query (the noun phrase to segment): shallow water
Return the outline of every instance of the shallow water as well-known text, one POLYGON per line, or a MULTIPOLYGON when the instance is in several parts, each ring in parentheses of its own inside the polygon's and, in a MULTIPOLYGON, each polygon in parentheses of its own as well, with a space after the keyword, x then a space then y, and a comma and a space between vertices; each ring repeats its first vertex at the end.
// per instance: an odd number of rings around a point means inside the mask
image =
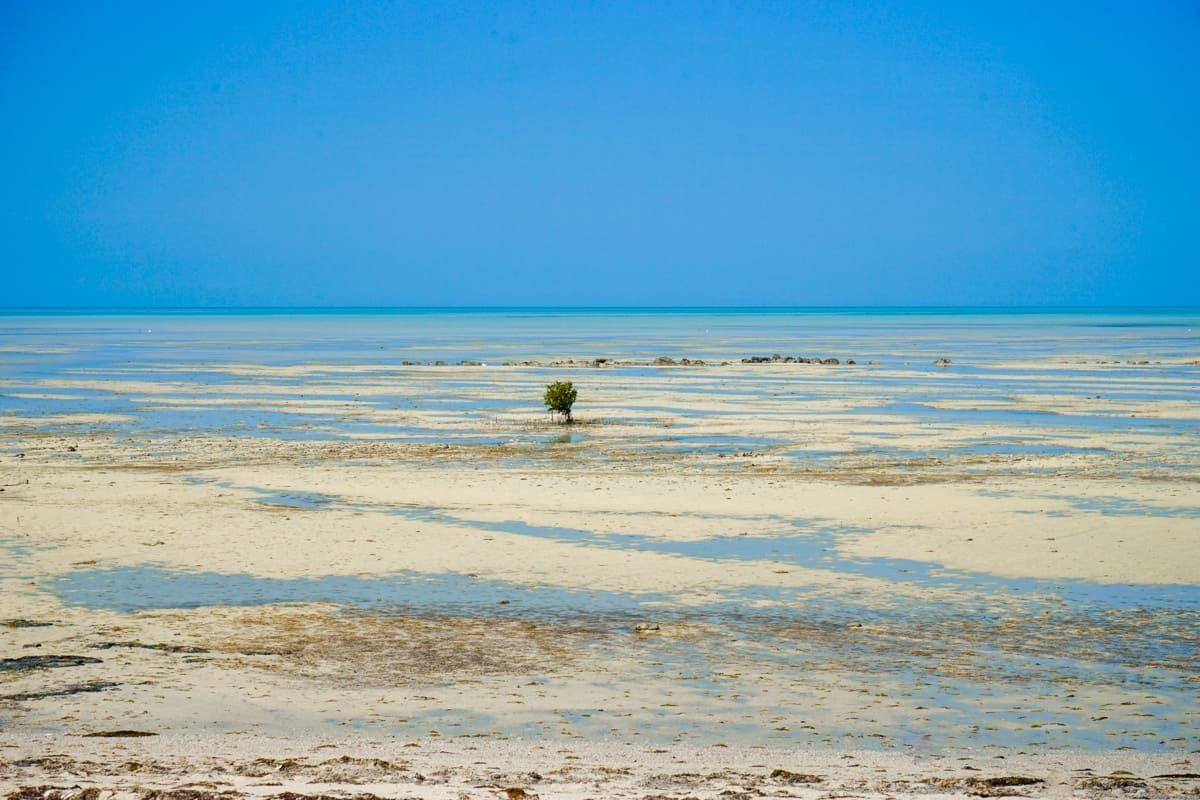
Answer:
MULTIPOLYGON (((171 440, 193 435, 320 441, 375 437, 391 442, 501 449, 511 458, 542 458, 568 451, 601 469, 615 459, 636 470, 649 454, 735 464, 743 454, 761 454, 831 475, 848 463, 903 469, 905 462, 939 462, 961 474, 991 470, 1037 475, 1094 464, 1123 477, 1200 469, 1200 422, 1177 411, 1197 399, 1200 314, 1196 309, 1165 312, 665 311, 145 314, 0 315, 0 428, 35 420, 35 432, 67 435, 77 429, 138 439, 156 452, 183 452, 171 440), (564 430, 503 421, 539 406, 541 385, 565 377, 609 394, 595 424, 564 430), (732 361, 775 353, 857 359, 856 366, 654 367, 657 355, 732 361), (640 360, 644 365, 601 369, 534 367, 403 367, 401 360, 458 362, 597 357, 640 360), (807 423, 815 419, 839 424, 837 437, 811 439, 807 423), (749 417, 765 421, 761 435, 741 435, 728 426, 749 417), (1101 401, 1060 409, 1065 396, 1101 401), (119 415, 76 425, 75 414, 119 415), (921 423, 915 435, 894 432, 914 419, 921 423), (940 356, 954 359, 947 370, 931 365, 940 356), (284 403, 302 394, 311 407, 284 403)), ((715 587, 703 597, 576 590, 435 572, 278 578, 141 564, 75 566, 44 582, 44 589, 69 606, 126 613, 162 609, 324 602, 381 614, 449 615, 541 621, 587 621, 597 628, 596 652, 628 657, 630 629, 641 620, 708 631, 701 637, 639 639, 639 676, 723 716, 721 730, 668 704, 623 721, 581 709, 562 710, 562 720, 509 722, 475 708, 419 713, 397 730, 418 734, 431 727, 539 736, 562 723, 581 735, 635 734, 649 740, 748 741, 926 747, 965 738, 981 747, 1186 749, 1200 746, 1194 677, 1200 631, 1200 585, 1161 586, 1003 578, 902 559, 849 557, 839 543, 864 531, 821 519, 771 518, 771 533, 677 541, 647 535, 471 518, 460 510, 363 503, 320 492, 232 485, 255 503, 318 514, 335 511, 393 515, 591 549, 641 551, 709 563, 760 561, 844 579, 832 585, 715 587), (849 691, 868 686, 901 704, 901 711, 863 721, 825 713, 815 727, 813 676, 849 691), (886 603, 859 589, 870 580, 906 590, 886 603), (1071 699, 1075 690, 1110 695, 1113 709, 1071 699), (773 708, 787 715, 791 726, 768 723, 773 708)), ((1200 508, 1111 496, 1086 497, 1045 491, 1064 510, 1028 512, 1195 521, 1200 508)), ((18 579, 31 547, 0 530, 1 575, 18 579)))
MULTIPOLYGON (((662 687, 663 707, 646 709, 633 719, 614 720, 609 714, 562 709, 574 735, 636 734, 651 742, 687 737, 702 744, 721 741, 816 745, 897 746, 945 747, 969 741, 976 747, 1129 747, 1159 751, 1199 742, 1191 681, 1200 616, 1193 598, 1173 613, 1080 611, 1081 599, 1034 601, 1027 610, 998 613, 987 604, 906 603, 891 609, 870 608, 838 594, 747 590, 725 601, 680 609, 669 596, 569 590, 474 579, 463 575, 326 576, 312 579, 267 579, 254 576, 172 571, 149 565, 76 571, 55 580, 52 590, 68 602, 129 612, 207 603, 250 605, 321 602, 356 605, 374 612, 506 618, 592 624, 597 632, 592 649, 599 659, 610 648, 615 659, 625 657, 633 625, 643 620, 671 626, 715 625, 722 634, 683 641, 649 638, 639 644, 641 680, 662 687), (898 720, 825 714, 807 681, 828 680, 859 682, 907 709, 898 720), (1122 718, 1102 726, 1095 723, 1096 706, 1072 701, 1074 688, 1104 687, 1122 718), (747 608, 756 595, 785 603, 787 607, 747 608), (793 687, 791 697, 762 694, 781 680, 793 687), (790 723, 776 730, 762 717, 768 708, 790 723), (1132 707, 1126 698, 1154 698, 1155 706, 1132 707), (1038 610, 1040 601, 1056 614, 1049 618, 1038 610), (740 728, 725 722, 747 714, 740 728)), ((414 736, 430 730, 542 737, 553 720, 526 724, 471 708, 408 713, 405 720, 388 722, 393 732, 414 736)), ((1152 598, 1153 588, 1143 587, 1134 601, 1152 598)))

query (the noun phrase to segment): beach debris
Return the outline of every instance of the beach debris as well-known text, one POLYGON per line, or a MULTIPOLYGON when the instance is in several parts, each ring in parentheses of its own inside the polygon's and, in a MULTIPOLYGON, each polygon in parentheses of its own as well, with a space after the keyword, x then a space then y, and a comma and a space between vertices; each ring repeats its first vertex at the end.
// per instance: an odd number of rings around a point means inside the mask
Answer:
POLYGON ((98 731, 82 734, 83 737, 92 738, 128 738, 158 736, 156 732, 143 731, 126 729, 120 729, 108 731, 98 731))
POLYGON ((500 795, 508 800, 535 800, 539 795, 521 787, 512 786, 501 789, 500 795))
POLYGON ((636 633, 641 634, 660 631, 660 626, 658 623, 650 622, 644 622, 642 623, 637 623, 634 628, 636 633))
POLYGON ((60 689, 37 692, 29 692, 4 695, 0 695, 0 701, 6 701, 19 702, 71 695, 83 693, 98 692, 122 685, 118 682, 106 681, 93 681, 91 682, 71 685, 60 689))
POLYGON ((967 784, 973 786, 979 786, 988 788, 992 788, 1028 786, 1044 783, 1044 779, 1025 776, 1000 776, 1002 777, 984 778, 971 778, 967 779, 967 784))
POLYGON ((769 778, 775 780, 788 784, 799 784, 818 783, 825 780, 824 776, 807 773, 799 773, 793 772, 783 769, 775 769, 770 773, 769 778))
POLYGON ((77 666, 95 663, 102 663, 101 659, 91 657, 72 655, 39 655, 0 659, 0 672, 36 670, 77 666))
POLYGON ((0 626, 14 629, 21 628, 49 627, 54 623, 31 620, 23 618, 13 618, 0 621, 0 626))
POLYGON ((137 648, 173 653, 186 653, 190 654, 209 653, 209 650, 201 647, 185 645, 174 645, 162 643, 148 644, 135 641, 107 641, 95 643, 89 646, 94 649, 137 648))
POLYGON ((1117 771, 1108 776, 1098 776, 1086 778, 1080 781, 1078 785, 1081 788, 1107 791, 1133 789, 1144 789, 1148 785, 1146 781, 1130 774, 1117 771))
POLYGON ((233 773, 249 777, 264 777, 278 773, 288 774, 309 766, 309 764, 294 758, 277 759, 268 757, 259 757, 248 763, 239 764, 233 767, 233 773))
POLYGON ((61 772, 72 768, 76 762, 69 756, 64 754, 53 754, 17 759, 9 762, 12 766, 21 767, 32 767, 61 772))
POLYGON ((355 757, 347 755, 342 756, 320 762, 319 767, 336 766, 353 766, 391 772, 404 772, 409 770, 405 764, 399 764, 378 757, 355 757))
POLYGON ((935 360, 933 363, 934 366, 943 367, 947 367, 952 364, 952 360, 948 358, 943 357, 935 360))
MULTIPOLYGON (((972 777, 963 778, 951 777, 926 777, 919 782, 934 789, 953 790, 969 789, 971 795, 984 797, 1007 796, 1015 796, 1011 789, 1022 787, 1028 787, 1046 783, 1044 779, 1025 776, 1001 776, 992 778, 972 777)), ((974 769, 969 766, 963 769, 974 769)))

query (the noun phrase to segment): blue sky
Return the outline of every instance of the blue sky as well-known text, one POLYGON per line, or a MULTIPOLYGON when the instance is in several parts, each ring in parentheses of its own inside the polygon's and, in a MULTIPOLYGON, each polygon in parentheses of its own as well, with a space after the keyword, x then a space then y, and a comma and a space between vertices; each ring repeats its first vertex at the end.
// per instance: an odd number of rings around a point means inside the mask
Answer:
POLYGON ((67 3, 0 0, 0 251, 5 284, 0 306, 515 305, 1200 305, 1200 7, 1193 3, 352 3, 67 3))

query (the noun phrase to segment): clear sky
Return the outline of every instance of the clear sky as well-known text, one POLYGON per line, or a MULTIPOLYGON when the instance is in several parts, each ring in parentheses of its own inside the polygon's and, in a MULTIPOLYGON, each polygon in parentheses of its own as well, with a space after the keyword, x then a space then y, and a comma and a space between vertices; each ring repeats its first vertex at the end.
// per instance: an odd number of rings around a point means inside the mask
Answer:
POLYGON ((1194 2, 864 3, 547 2, 543 3, 71 2, 0 0, 0 306, 113 305, 1200 305, 1200 6, 1194 2))

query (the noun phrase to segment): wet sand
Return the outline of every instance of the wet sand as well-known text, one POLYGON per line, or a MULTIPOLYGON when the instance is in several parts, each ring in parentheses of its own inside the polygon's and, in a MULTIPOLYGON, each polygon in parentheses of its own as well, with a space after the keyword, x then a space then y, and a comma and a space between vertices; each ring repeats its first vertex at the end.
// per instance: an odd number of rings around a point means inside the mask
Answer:
POLYGON ((74 374, 2 387, 29 399, 23 413, 4 417, 0 473, 1 623, 0 790, 36 786, 434 797, 556 796, 889 796, 1181 794, 1195 791, 1197 766, 1200 729, 1195 643, 1200 637, 1200 444, 1192 365, 1105 365, 1068 361, 995 370, 792 364, 602 368, 489 367, 243 366, 214 375, 162 364, 97 375, 74 374), (540 387, 562 377, 579 386, 578 425, 558 426, 539 409, 540 387), (138 738, 89 738, 123 729, 157 734, 138 738), (1012 776, 1041 782, 986 783, 1012 776))

